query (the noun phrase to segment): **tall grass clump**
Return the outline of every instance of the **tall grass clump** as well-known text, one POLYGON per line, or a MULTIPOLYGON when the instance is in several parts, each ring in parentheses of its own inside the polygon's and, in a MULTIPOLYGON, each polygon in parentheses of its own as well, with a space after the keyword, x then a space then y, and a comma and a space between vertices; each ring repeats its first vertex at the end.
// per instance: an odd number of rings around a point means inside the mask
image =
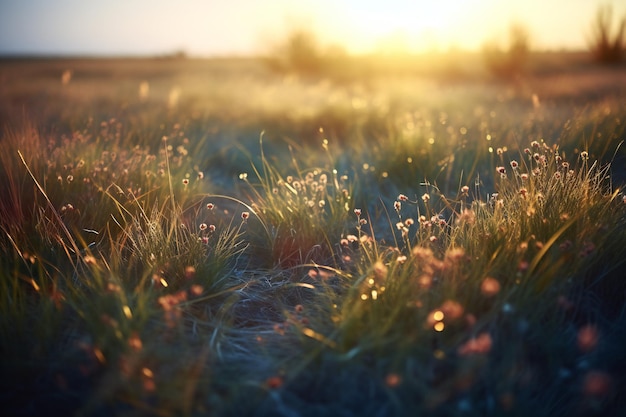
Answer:
MULTIPOLYGON (((554 147, 535 141, 515 159, 505 160, 504 153, 494 171, 497 188, 490 193, 464 184, 453 199, 441 195, 435 185, 429 184, 416 202, 401 193, 389 211, 398 236, 394 245, 383 244, 364 220, 368 216, 361 209, 354 210, 355 233, 342 239, 340 253, 344 261, 343 269, 312 268, 309 274, 323 288, 336 288, 316 298, 316 311, 325 310, 332 319, 326 323, 307 316, 307 325, 299 330, 321 349, 310 365, 330 389, 319 391, 320 403, 334 399, 357 411, 366 386, 371 404, 386 404, 396 414, 418 409, 426 413, 453 413, 463 408, 478 413, 536 412, 555 415, 619 409, 619 400, 609 388, 596 392, 585 382, 596 378, 609 386, 620 383, 622 376, 611 371, 598 354, 611 343, 623 321, 623 307, 619 302, 625 288, 619 272, 624 263, 617 254, 626 242, 624 227, 626 215, 622 191, 613 189, 608 177, 609 167, 590 162, 586 151, 580 152, 571 163, 554 147), (562 381, 580 381, 578 390, 562 390, 562 381), (610 266, 605 263, 607 253, 616 255, 610 266), (341 386, 341 401, 331 394, 341 386), (370 384, 354 383, 355 374, 370 384)), ((315 384, 305 373, 292 375, 293 389, 302 393, 315 384)))
MULTIPOLYGON (((122 104, 108 96, 99 111, 121 115, 72 130, 81 114, 41 108, 59 118, 59 125, 36 131, 28 122, 3 131, 0 176, 0 383, 6 415, 360 415, 539 415, 562 416, 619 415, 626 407, 619 388, 626 385, 623 258, 626 241, 626 198, 621 187, 623 114, 619 93, 598 101, 550 96, 549 89, 518 89, 496 83, 466 90, 455 84, 449 96, 428 93, 423 83, 388 78, 380 95, 374 84, 336 90, 327 83, 307 83, 324 107, 337 92, 340 101, 306 120, 280 112, 248 117, 240 102, 213 101, 204 108, 204 96, 182 98, 178 108, 164 109, 147 97, 122 104), (259 149, 249 141, 262 127, 304 137, 287 152, 269 153, 279 145, 262 138, 259 149), (326 124, 329 137, 342 148, 339 152, 319 136, 326 124), (252 161, 243 174, 241 161, 252 161)), ((262 75, 261 101, 275 101, 269 90, 287 91, 286 108, 310 96, 292 96, 281 75, 266 92, 267 72, 262 75)), ((132 84, 133 97, 141 80, 150 78, 151 94, 171 88, 140 71, 141 79, 132 84)), ((63 88, 78 86, 90 66, 120 65, 89 61, 63 88)), ((219 74, 243 64, 218 61, 219 74)), ((183 62, 163 62, 177 76, 183 62)), ((93 87, 107 88, 97 77, 93 87)))
MULTIPOLYGON (((263 247, 268 248, 269 253, 260 257, 271 261, 274 266, 295 266, 303 263, 316 262, 326 263, 332 262, 335 245, 342 233, 352 204, 352 187, 346 175, 340 175, 334 167, 322 168, 301 169, 296 158, 292 155, 292 174, 285 175, 270 163, 261 148, 261 167, 253 165, 252 169, 259 183, 251 182, 247 173, 242 173, 239 177, 248 187, 243 191, 249 194, 250 206, 261 225, 264 237, 257 246, 263 253, 263 247)), ((323 145, 328 152, 328 144, 326 140, 323 145)))
POLYGON ((246 250, 242 226, 225 213, 211 211, 198 187, 201 175, 194 179, 180 173, 189 169, 182 159, 182 146, 174 151, 169 141, 163 141, 162 164, 147 150, 136 148, 131 151, 112 145, 102 147, 100 140, 88 140, 81 134, 70 140, 52 143, 40 154, 41 138, 29 130, 26 135, 8 135, 8 146, 16 155, 6 158, 1 175, 8 181, 7 198, 2 204, 2 212, 12 217, 2 219, 3 258, 0 264, 2 297, 0 301, 3 364, 1 368, 4 380, 16 383, 5 388, 10 398, 9 410, 22 411, 72 413, 78 409, 85 414, 114 413, 129 407, 189 414, 197 388, 208 383, 209 352, 215 348, 215 331, 222 326, 212 319, 243 283, 237 271, 241 254, 246 250), (42 393, 33 381, 39 381, 42 393))

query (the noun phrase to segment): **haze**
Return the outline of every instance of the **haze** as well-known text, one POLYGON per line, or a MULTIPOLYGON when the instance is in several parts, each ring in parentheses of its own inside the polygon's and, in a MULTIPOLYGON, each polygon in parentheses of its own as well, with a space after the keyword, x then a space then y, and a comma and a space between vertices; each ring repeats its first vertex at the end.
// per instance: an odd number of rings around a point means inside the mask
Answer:
POLYGON ((626 13, 626 1, 562 0, 449 0, 429 1, 388 0, 384 2, 372 2, 353 0, 267 0, 263 1, 249 0, 210 1, 194 0, 127 0, 97 1, 71 0, 0 0, 0 54, 105 55, 144 55, 170 53, 180 51, 199 56, 256 54, 265 52, 295 27, 314 31, 323 45, 337 44, 354 54, 389 48, 397 48, 411 52, 450 49, 478 50, 485 41, 504 38, 511 23, 522 23, 531 35, 531 45, 536 49, 584 49, 596 8, 602 4, 613 4, 615 18, 626 13))

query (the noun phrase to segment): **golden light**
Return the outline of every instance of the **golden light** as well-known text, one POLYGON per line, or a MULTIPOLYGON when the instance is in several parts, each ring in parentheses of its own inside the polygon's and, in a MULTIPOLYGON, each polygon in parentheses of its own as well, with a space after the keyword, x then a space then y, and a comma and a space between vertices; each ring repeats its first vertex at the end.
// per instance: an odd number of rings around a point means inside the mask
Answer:
MULTIPOLYGON (((413 52, 422 52, 441 49, 445 50, 453 46, 464 45, 476 34, 471 25, 479 14, 481 3, 484 9, 485 0, 443 0, 439 1, 407 0, 393 0, 377 3, 368 3, 366 8, 357 0, 348 0, 340 3, 334 12, 341 16, 337 20, 347 20, 346 25, 347 29, 336 29, 340 42, 344 41, 348 50, 360 52, 370 50, 374 47, 378 52, 390 54, 413 52)), ((483 41, 481 39, 472 41, 475 45, 483 41)))

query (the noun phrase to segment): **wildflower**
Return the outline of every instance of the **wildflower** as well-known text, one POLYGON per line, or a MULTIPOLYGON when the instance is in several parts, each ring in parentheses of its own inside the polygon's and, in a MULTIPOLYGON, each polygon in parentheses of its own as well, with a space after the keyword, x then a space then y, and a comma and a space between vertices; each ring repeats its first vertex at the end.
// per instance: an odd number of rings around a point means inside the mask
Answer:
POLYGON ((520 173, 520 178, 524 181, 528 180, 528 178, 529 178, 527 173, 522 173, 521 175, 520 173))
POLYGON ((248 174, 246 173, 240 173, 239 175, 239 179, 242 180, 247 180, 248 174))
POLYGON ((526 198, 527 193, 527 189, 522 187, 522 188, 519 189, 519 194, 524 198, 526 198))
POLYGON ((272 376, 265 381, 265 385, 270 389, 276 389, 280 388, 283 384, 283 378, 279 376, 272 376))
POLYGON ((510 163, 510 164, 513 169, 517 169, 518 167, 519 166, 517 161, 513 160, 510 163))
POLYGON ((492 341, 491 336, 487 333, 482 333, 477 337, 469 340, 458 348, 459 355, 464 356, 472 355, 477 354, 483 354, 488 353, 491 349, 492 345, 492 341))
POLYGON ((435 326, 439 323, 443 321, 445 317, 446 317, 444 312, 438 309, 431 312, 430 313, 427 318, 427 324, 430 326, 435 326))
POLYGON ((142 348, 142 342, 137 332, 135 330, 131 335, 128 340, 128 343, 131 348, 136 351, 140 351, 142 348))
POLYGON ((188 178, 184 178, 182 181, 183 185, 187 186, 189 184, 189 180, 188 178))
POLYGON ((401 193, 398 197, 398 200, 401 201, 408 201, 408 197, 406 195, 402 194, 401 193))
POLYGON ((212 233, 215 232, 216 228, 216 226, 212 224, 208 226, 208 230, 212 233))
POLYGON ((598 343, 599 337, 599 333, 595 325, 587 325, 579 329, 577 336, 577 344, 579 349, 584 352, 590 352, 594 350, 598 343))
POLYGON ((356 216, 361 216, 361 214, 362 212, 360 208, 356 208, 355 207, 354 212, 356 216))
POLYGON ((200 180, 204 178, 204 173, 201 171, 200 170, 197 174, 197 178, 200 179, 200 180))
POLYGON ((207 203, 206 208, 209 210, 213 210, 215 207, 214 203, 207 203))
POLYGON ((200 238, 200 240, 202 243, 203 244, 208 245, 209 241, 209 238, 205 236, 204 236, 200 238))
POLYGON ((206 230, 208 226, 207 225, 206 223, 201 223, 199 227, 200 230, 202 231, 206 230))
POLYGON ((535 141, 532 141, 531 143, 531 147, 534 148, 538 149, 540 146, 539 142, 535 141))
POLYGON ((404 223, 407 227, 409 227, 414 224, 414 220, 411 218, 407 218, 404 223))
POLYGON ((482 281, 481 288, 481 292, 484 296, 489 297, 493 297, 499 292, 501 287, 499 282, 495 279, 491 277, 487 277, 482 281))
POLYGON ((190 279, 194 277, 196 272, 196 268, 193 266, 187 266, 186 268, 185 266, 184 274, 185 278, 190 279))
POLYGON ((461 212, 456 221, 457 224, 473 224, 475 221, 475 214, 473 210, 466 208, 461 212))
POLYGON ((572 241, 570 240, 566 240, 559 245, 559 249, 564 252, 568 251, 574 246, 572 241))
POLYGON ((428 289, 432 284, 433 279, 431 275, 427 274, 423 274, 418 277, 417 281, 419 285, 423 288, 428 289))
POLYGON ((394 207, 395 211, 399 212, 401 208, 401 202, 399 201, 395 201, 394 203, 394 207))
POLYGON ((430 199, 430 195, 427 193, 426 193, 421 196, 423 197, 421 197, 424 202, 424 203, 428 203, 428 202, 430 199))
POLYGON ((375 282, 379 284, 385 281, 385 280, 387 276, 388 269, 386 265, 380 260, 374 263, 373 269, 375 282))
POLYGON ((389 388, 393 388, 398 386, 402 383, 402 379, 398 374, 394 373, 389 373, 385 378, 385 383, 389 388))
POLYGON ((245 211, 241 213, 241 217, 244 221, 248 219, 250 215, 249 212, 245 211))
POLYGON ((463 315, 464 310, 463 306, 459 303, 455 301, 451 300, 447 300, 441 305, 440 309, 448 320, 455 320, 459 318, 463 315))
POLYGON ((469 187, 466 185, 461 188, 461 192, 463 195, 467 195, 469 192, 469 187))
POLYGON ((595 371, 593 370, 588 372, 584 379, 583 386, 583 392, 586 396, 593 397, 602 397, 608 394, 611 389, 612 382, 612 378, 606 373, 602 371, 595 371))
POLYGON ((595 249, 595 245, 593 242, 587 241, 583 243, 583 247, 578 255, 582 258, 586 257, 593 253, 595 249))
POLYGON ((580 154, 581 159, 586 160, 589 158, 589 155, 587 151, 582 151, 580 154))
POLYGON ((506 170, 505 167, 501 166, 497 166, 499 167, 496 167, 496 171, 502 175, 506 174, 506 170))

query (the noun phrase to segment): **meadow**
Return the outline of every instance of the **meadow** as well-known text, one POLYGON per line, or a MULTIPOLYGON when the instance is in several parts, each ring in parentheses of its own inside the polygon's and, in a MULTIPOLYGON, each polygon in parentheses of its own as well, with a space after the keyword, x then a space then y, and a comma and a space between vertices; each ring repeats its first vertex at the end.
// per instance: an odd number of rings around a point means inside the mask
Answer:
POLYGON ((604 67, 593 64, 585 53, 536 53, 520 73, 500 79, 485 72, 479 56, 443 56, 404 60, 387 57, 342 61, 317 74, 284 73, 254 59, 135 59, 5 58, 0 61, 0 250, 0 399, 8 415, 161 416, 232 415, 281 416, 611 416, 626 413, 626 323, 624 265, 626 258, 626 150, 626 72, 624 66, 604 67))

